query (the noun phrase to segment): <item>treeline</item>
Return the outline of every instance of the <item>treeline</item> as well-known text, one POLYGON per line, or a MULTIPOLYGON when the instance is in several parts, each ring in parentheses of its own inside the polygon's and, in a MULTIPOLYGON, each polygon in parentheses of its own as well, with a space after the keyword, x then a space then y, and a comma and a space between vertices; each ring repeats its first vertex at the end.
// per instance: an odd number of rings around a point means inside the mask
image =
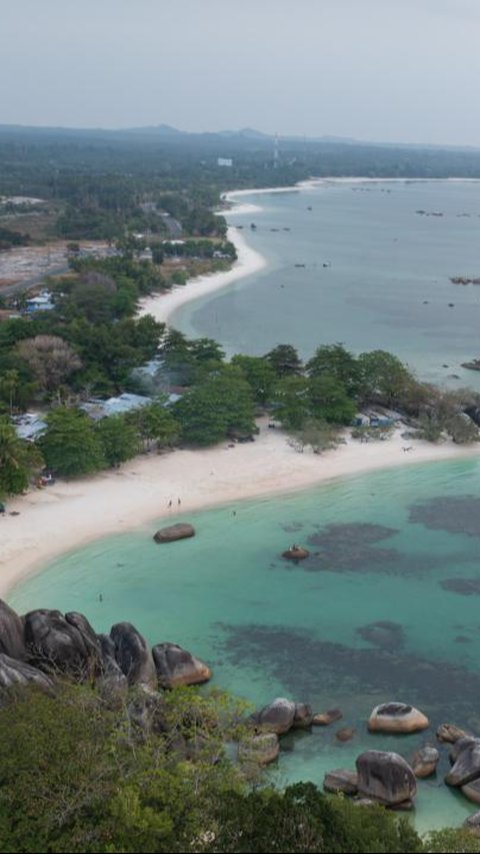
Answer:
POLYGON ((31 241, 29 235, 21 232, 12 230, 4 227, 0 227, 0 251, 12 248, 12 247, 27 246, 31 241))
POLYGON ((231 746, 248 739, 245 709, 227 697, 214 694, 203 696, 191 688, 177 688, 161 694, 132 694, 119 704, 109 703, 88 685, 74 686, 66 683, 57 687, 54 697, 27 689, 3 699, 0 714, 0 849, 11 852, 123 852, 224 852, 393 852, 479 852, 479 837, 467 829, 444 830, 420 838, 408 821, 379 806, 358 806, 342 796, 324 795, 313 783, 298 783, 280 791, 260 781, 258 766, 233 758, 231 746))

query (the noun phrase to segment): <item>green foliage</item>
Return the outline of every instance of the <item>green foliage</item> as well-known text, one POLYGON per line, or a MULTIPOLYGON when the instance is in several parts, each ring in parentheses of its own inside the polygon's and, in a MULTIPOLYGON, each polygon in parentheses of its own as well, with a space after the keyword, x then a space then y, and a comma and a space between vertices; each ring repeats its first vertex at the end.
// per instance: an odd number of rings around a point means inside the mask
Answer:
POLYGON ((47 429, 39 439, 38 444, 48 467, 60 474, 68 477, 82 475, 99 470, 104 467, 106 463, 100 439, 91 420, 83 411, 72 408, 60 407, 47 414, 47 429))
POLYGON ((326 373, 312 376, 308 382, 308 393, 310 404, 310 410, 313 417, 323 419, 330 423, 347 425, 351 423, 356 412, 356 403, 349 395, 343 382, 335 376, 326 373))
POLYGON ((186 444, 204 446, 215 444, 234 432, 242 436, 250 436, 254 430, 254 406, 252 393, 249 385, 235 368, 225 368, 208 377, 184 395, 182 399, 174 404, 172 408, 175 417, 181 425, 182 439, 186 444))
POLYGON ((377 401, 388 406, 398 405, 408 393, 411 386, 415 381, 413 376, 397 357, 385 351, 378 350, 361 354, 358 360, 361 378, 361 392, 362 398, 368 401, 377 401))
POLYGON ((170 411, 160 401, 148 404, 130 413, 127 417, 128 423, 134 427, 137 432, 139 437, 143 442, 145 447, 149 447, 154 443, 158 448, 171 447, 176 441, 180 432, 180 426, 170 411))
POLYGON ((279 378, 292 375, 300 375, 302 372, 302 363, 295 348, 290 345, 280 344, 268 353, 264 357, 270 364, 279 378))
POLYGON ((339 433, 338 429, 325 421, 312 418, 308 418, 304 423, 301 429, 294 432, 294 438, 299 450, 303 452, 305 446, 310 446, 315 454, 319 454, 336 447, 339 441, 339 433))
POLYGON ((121 415, 117 415, 104 418, 96 425, 96 433, 100 443, 104 458, 109 466, 117 466, 122 463, 135 456, 139 450, 139 440, 135 427, 128 423, 125 417, 121 415))
POLYGON ((311 378, 315 378, 327 376, 332 377, 342 384, 348 396, 352 397, 355 396, 358 390, 360 381, 360 370, 358 362, 356 358, 340 344, 324 345, 317 348, 314 355, 309 361, 306 366, 307 373, 311 378))
POLYGON ((0 497, 11 494, 20 494, 28 487, 31 475, 37 469, 41 468, 43 461, 41 455, 34 446, 18 438, 14 428, 6 417, 0 417, 0 497))
POLYGON ((446 828, 442 830, 429 833, 426 838, 424 848, 425 852, 436 854, 436 852, 447 854, 478 854, 480 851, 480 838, 478 834, 466 828, 452 829, 454 828, 446 828))
POLYGON ((380 807, 358 808, 342 797, 326 797, 311 783, 300 783, 289 787, 282 793, 269 789, 248 794, 227 793, 218 809, 219 830, 212 851, 231 852, 257 852, 261 854, 272 852, 330 852, 334 854, 340 852, 422 852, 421 840, 406 820, 400 820, 380 807))
POLYGON ((283 376, 277 383, 273 391, 273 402, 275 406, 275 416, 286 430, 296 430, 301 429, 310 413, 308 394, 308 382, 305 377, 292 374, 283 376))
POLYGON ((265 405, 271 398, 277 378, 275 371, 271 364, 265 358, 259 357, 239 355, 232 356, 231 364, 237 367, 241 370, 242 374, 250 386, 256 402, 260 404, 265 405))

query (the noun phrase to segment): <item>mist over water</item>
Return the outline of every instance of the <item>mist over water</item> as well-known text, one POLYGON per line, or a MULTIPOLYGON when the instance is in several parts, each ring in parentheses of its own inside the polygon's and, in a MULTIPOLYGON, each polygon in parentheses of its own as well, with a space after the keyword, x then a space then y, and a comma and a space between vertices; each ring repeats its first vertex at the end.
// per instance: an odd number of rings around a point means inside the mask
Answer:
MULTIPOLYGON (((356 756, 366 748, 394 749, 409 758, 418 745, 434 739, 434 728, 445 720, 480 731, 478 708, 480 677, 479 544, 480 464, 471 460, 394 469, 341 481, 299 495, 243 503, 187 517, 197 528, 196 538, 160 547, 152 541, 155 524, 131 534, 103 539, 60 560, 13 592, 9 602, 21 613, 40 606, 85 612, 97 631, 108 631, 114 622, 132 621, 151 643, 174 640, 212 664, 215 684, 260 706, 282 694, 312 704, 317 711, 340 705, 345 716, 340 724, 285 739, 278 768, 270 773, 281 783, 309 778, 321 785, 325 771, 338 767, 353 767, 356 756), (432 728, 421 736, 369 736, 364 725, 374 704, 394 699, 416 704, 431 717, 432 728), (309 547, 312 557, 295 566, 279 557, 293 541, 309 547), (353 726, 357 731, 352 741, 340 745, 334 733, 341 726, 353 726)), ((437 777, 420 783, 415 818, 420 829, 461 822, 474 807, 443 785, 444 766, 437 777)))
POLYGON ((318 345, 339 342, 356 353, 376 349, 390 350, 407 363, 421 379, 446 384, 453 388, 469 385, 480 389, 480 376, 461 367, 461 363, 480 355, 480 286, 456 286, 449 281, 450 276, 480 276, 480 183, 407 181, 364 184, 352 183, 334 184, 292 192, 241 198, 263 207, 258 213, 230 216, 231 225, 241 225, 248 242, 268 258, 268 267, 223 291, 195 301, 177 310, 170 322, 190 336, 209 336, 220 341, 229 355, 239 352, 261 355, 279 343, 292 343, 304 357, 309 357, 318 345), (255 232, 249 228, 252 221, 258 226, 255 232))

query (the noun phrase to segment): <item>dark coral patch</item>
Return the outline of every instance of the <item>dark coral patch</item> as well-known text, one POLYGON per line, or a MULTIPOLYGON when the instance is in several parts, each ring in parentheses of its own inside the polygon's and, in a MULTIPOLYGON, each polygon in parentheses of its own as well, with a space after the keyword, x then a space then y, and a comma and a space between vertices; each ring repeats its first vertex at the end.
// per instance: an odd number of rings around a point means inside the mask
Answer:
POLYGON ((403 627, 399 624, 391 621, 386 620, 384 621, 378 621, 356 629, 356 633, 364 640, 381 649, 389 651, 401 648, 403 646, 405 638, 403 627))
POLYGON ((445 590, 467 596, 474 595, 480 595, 480 577, 475 577, 471 578, 457 578, 445 579, 439 582, 441 587, 445 590))
POLYGON ((472 537, 480 537, 480 498, 469 495, 455 497, 441 496, 410 506, 409 522, 419 523, 432 530, 442 530, 452 533, 465 534, 472 537))

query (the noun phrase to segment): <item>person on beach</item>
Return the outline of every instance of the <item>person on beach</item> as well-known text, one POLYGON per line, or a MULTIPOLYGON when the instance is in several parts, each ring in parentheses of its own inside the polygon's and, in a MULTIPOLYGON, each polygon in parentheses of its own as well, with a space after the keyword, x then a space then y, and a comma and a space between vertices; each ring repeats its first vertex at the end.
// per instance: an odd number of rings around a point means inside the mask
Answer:
POLYGON ((173 501, 172 503, 172 499, 170 499, 168 503, 168 509, 171 509, 172 505, 173 501))
POLYGON ((181 500, 179 497, 177 501, 178 506, 181 506, 181 500))

